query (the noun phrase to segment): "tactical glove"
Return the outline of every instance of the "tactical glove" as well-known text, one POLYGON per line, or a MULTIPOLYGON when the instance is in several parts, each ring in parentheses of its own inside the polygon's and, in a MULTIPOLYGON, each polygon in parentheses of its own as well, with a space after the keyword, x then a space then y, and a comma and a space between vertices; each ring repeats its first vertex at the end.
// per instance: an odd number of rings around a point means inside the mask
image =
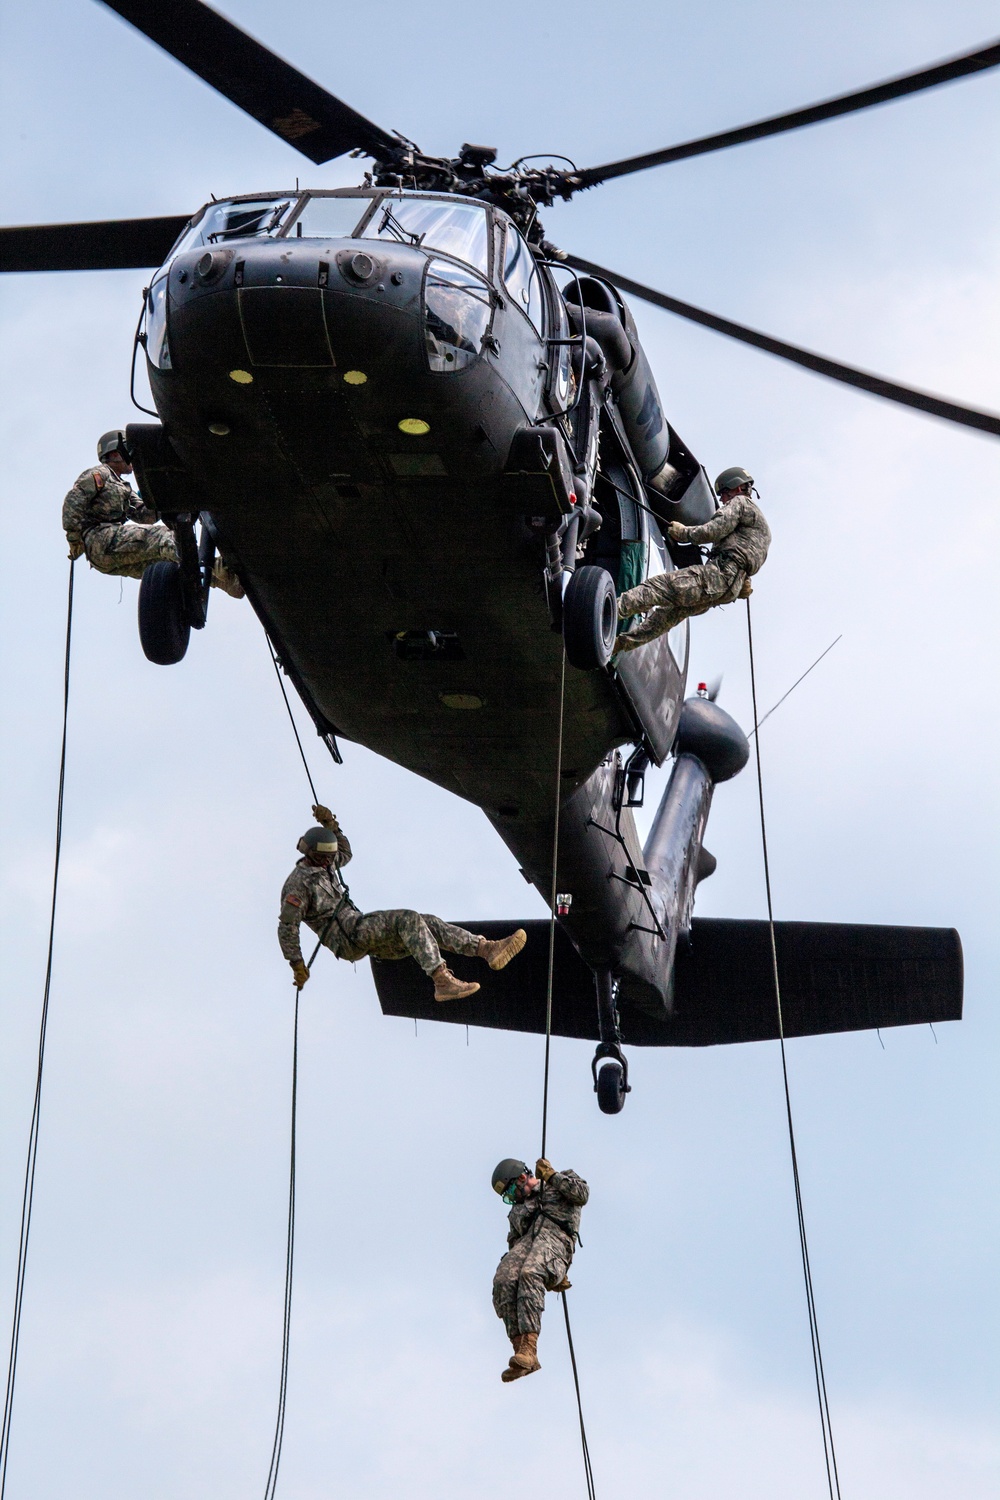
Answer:
POLYGON ((555 1174, 555 1170, 547 1159, 543 1158, 539 1158, 536 1163, 535 1170, 535 1175, 545 1183, 555 1174))
POLYGON ((303 960, 300 959, 292 962, 291 966, 293 971, 294 983, 297 989, 301 990, 308 980, 310 976, 310 972, 303 960))
POLYGON ((667 529, 668 535, 670 539, 676 542, 680 542, 684 540, 687 527, 682 523, 676 520, 669 523, 667 529))
POLYGON ((317 821, 324 826, 338 826, 336 817, 330 809, 321 804, 315 804, 312 808, 312 812, 317 821))
POLYGON ((749 578, 746 578, 740 590, 738 597, 741 599, 747 599, 752 594, 753 590, 752 584, 749 578))

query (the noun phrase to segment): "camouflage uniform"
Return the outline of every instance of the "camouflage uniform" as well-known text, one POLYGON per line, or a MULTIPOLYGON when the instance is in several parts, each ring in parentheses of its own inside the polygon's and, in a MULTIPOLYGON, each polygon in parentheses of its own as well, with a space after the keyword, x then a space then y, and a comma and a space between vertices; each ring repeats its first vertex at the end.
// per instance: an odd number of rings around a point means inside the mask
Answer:
POLYGON ((493 1282, 493 1305, 511 1340, 518 1333, 539 1333, 546 1290, 554 1290, 565 1277, 571 1263, 578 1234, 581 1212, 589 1197, 588 1184, 571 1169, 554 1174, 523 1202, 514 1204, 509 1215, 508 1251, 499 1263, 493 1282))
POLYGON ((615 649, 619 652, 631 650, 669 631, 686 618, 705 613, 709 609, 745 596, 743 591, 748 579, 759 571, 766 558, 772 534, 758 506, 746 495, 739 494, 718 509, 711 519, 703 525, 683 528, 679 541, 695 544, 714 543, 709 562, 660 574, 624 593, 619 600, 619 620, 650 611, 639 625, 618 638, 615 649))
POLYGON ((107 574, 140 578, 148 564, 161 560, 178 561, 173 533, 160 522, 126 481, 106 465, 99 464, 81 474, 64 500, 62 516, 63 526, 70 544, 70 557, 75 558, 85 553, 92 567, 107 574))
POLYGON ((378 959, 395 960, 412 956, 428 975, 442 965, 441 950, 475 957, 480 938, 433 915, 422 915, 410 909, 383 910, 364 914, 354 905, 337 871, 352 858, 351 845, 338 826, 336 833, 338 848, 330 868, 313 865, 305 858, 299 860, 283 886, 277 938, 283 955, 291 964, 302 960, 299 926, 303 921, 337 957, 352 961, 368 956, 378 959))

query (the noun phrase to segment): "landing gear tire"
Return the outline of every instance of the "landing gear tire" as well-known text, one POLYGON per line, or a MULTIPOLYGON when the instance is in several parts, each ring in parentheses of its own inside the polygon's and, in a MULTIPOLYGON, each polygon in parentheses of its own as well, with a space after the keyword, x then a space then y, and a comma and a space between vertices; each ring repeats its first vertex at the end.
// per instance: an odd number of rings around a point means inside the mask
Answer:
POLYGON ((617 597, 613 578, 603 567, 587 565, 577 569, 570 579, 563 601, 563 631, 567 660, 578 669, 587 671, 605 667, 611 657, 618 628, 617 597))
POLYGON ((177 563, 166 559, 151 564, 145 569, 140 584, 138 604, 138 624, 140 640, 144 654, 153 663, 163 665, 176 664, 185 656, 190 636, 190 625, 185 617, 181 589, 180 570, 177 563))
POLYGON ((627 1090, 624 1070, 617 1061, 607 1061, 602 1065, 597 1074, 596 1088, 598 1104, 601 1111, 607 1114, 615 1114, 623 1110, 627 1090))

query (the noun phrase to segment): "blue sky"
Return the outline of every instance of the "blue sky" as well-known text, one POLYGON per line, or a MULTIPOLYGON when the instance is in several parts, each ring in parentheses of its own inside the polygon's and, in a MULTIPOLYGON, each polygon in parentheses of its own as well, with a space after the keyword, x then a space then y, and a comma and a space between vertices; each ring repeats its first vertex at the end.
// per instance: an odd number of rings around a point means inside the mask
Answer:
MULTIPOLYGON (((836 387, 639 305, 634 310, 673 424, 712 471, 743 462, 756 475, 776 541, 753 598, 762 703, 770 705, 839 632, 843 641, 762 731, 776 910, 783 918, 955 925, 966 947, 966 1020, 949 1026, 798 1041, 788 1049, 814 1272, 844 1493, 854 1500, 984 1500, 998 1491, 996 964, 998 445, 836 387)), ((142 658, 135 631, 135 588, 79 569, 64 868, 33 1237, 10 1474, 12 1498, 236 1500, 264 1484, 278 1383, 291 1010, 289 980, 275 943, 276 898, 310 802, 259 627, 248 608, 220 596, 183 665, 159 670, 142 658)), ((582 1484, 564 1337, 550 1310, 536 1379, 501 1387, 505 1347, 488 1295, 506 1226, 487 1179, 497 1157, 537 1151, 541 1070, 539 1040, 381 1019, 367 967, 322 961, 303 999, 298 1258, 283 1496, 574 1495, 582 1484)), ((585 1043, 555 1047, 551 1155, 592 1182, 572 1305, 598 1490, 691 1499, 800 1500, 825 1493, 775 1048, 635 1053, 628 1108, 613 1120, 595 1110, 585 1043)), ((611 184, 545 214, 549 238, 626 274, 783 337, 972 403, 1000 409, 996 77, 988 75, 853 118, 611 184)), ((501 160, 548 149, 594 164, 791 107, 987 42, 996 9, 983 3, 596 5, 318 7, 312 0, 230 0, 225 13, 370 117, 444 153, 469 139, 497 144, 501 160)), ((7 1326, 43 969, 57 764, 66 564, 59 505, 102 430, 128 421, 128 362, 143 272, 10 278, 0 289, 4 525, 0 1069, 0 1326, 7 1326)), ((39 0, 2 18, 3 219, 17 223, 185 212, 224 192, 356 181, 357 163, 313 168, 91 0, 39 0)), ((539 916, 540 905, 479 812, 351 745, 338 769, 308 740, 313 773, 356 844, 351 886, 368 907, 414 904, 450 917, 539 916)), ((754 788, 749 774, 718 791, 706 839, 720 867, 698 896, 701 915, 761 916, 763 895, 754 788)), ((750 721, 743 617, 729 609, 696 624, 691 680, 724 671, 724 706, 750 721)))

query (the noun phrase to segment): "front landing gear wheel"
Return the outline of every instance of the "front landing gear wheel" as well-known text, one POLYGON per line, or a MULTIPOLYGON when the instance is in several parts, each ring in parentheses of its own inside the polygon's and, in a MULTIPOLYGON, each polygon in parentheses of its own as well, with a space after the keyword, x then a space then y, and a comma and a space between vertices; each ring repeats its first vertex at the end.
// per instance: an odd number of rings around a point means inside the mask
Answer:
POLYGON ((144 654, 153 663, 164 665, 176 664, 185 656, 190 636, 190 627, 184 610, 179 565, 166 559, 150 564, 144 571, 140 584, 138 607, 138 623, 140 640, 144 654))
POLYGON ((573 667, 583 670, 594 670, 606 666, 612 654, 618 627, 617 597, 613 577, 602 567, 589 565, 578 568, 570 579, 563 600, 563 633, 567 659, 573 667))
POLYGON ((597 1074, 596 1089, 599 1108, 605 1114, 615 1114, 621 1111, 624 1106, 627 1089, 624 1069, 617 1061, 609 1061, 604 1063, 597 1074))

